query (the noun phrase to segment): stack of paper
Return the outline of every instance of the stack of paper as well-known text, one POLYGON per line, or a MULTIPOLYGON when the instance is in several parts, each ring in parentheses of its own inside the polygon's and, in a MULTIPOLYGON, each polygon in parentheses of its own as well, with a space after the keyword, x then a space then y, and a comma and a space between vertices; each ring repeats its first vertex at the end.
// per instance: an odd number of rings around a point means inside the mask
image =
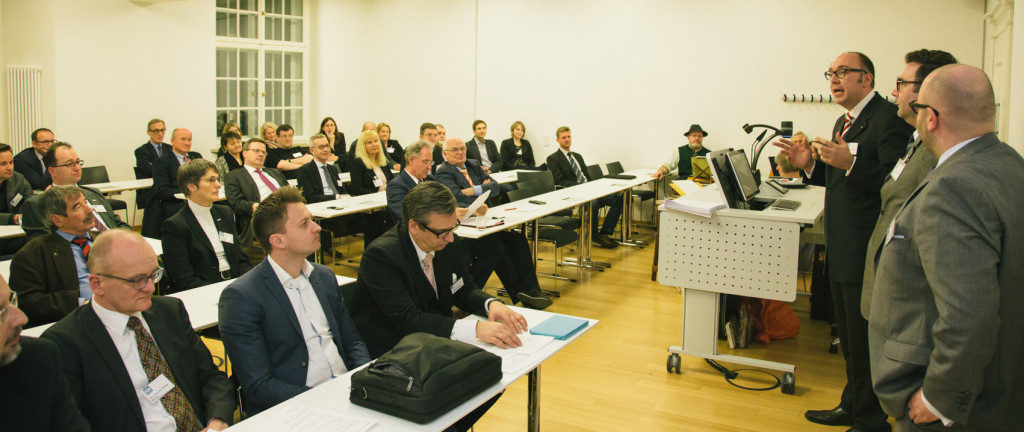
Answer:
POLYGON ((710 217, 715 211, 726 207, 725 203, 710 201, 699 201, 683 197, 672 200, 666 200, 664 204, 666 209, 694 214, 706 217, 710 217))

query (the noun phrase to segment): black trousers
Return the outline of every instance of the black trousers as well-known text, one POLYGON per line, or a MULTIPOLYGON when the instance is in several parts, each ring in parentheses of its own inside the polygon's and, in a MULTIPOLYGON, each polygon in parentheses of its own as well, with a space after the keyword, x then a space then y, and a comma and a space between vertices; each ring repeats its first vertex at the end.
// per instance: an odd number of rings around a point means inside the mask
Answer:
POLYGON ((835 309, 835 314, 842 351, 846 365, 847 383, 841 396, 840 407, 852 414, 855 428, 865 431, 890 431, 891 427, 887 422, 888 415, 883 411, 873 390, 871 382, 868 340, 868 324, 860 312, 862 284, 842 283, 830 278, 831 293, 835 309))
POLYGON ((533 295, 539 294, 539 286, 529 246, 525 236, 520 233, 508 231, 502 231, 476 239, 462 238, 471 274, 476 284, 483 288, 492 273, 497 273, 499 279, 509 294, 514 305, 518 300, 518 293, 523 292, 533 295))
POLYGON ((614 234, 615 226, 617 225, 622 212, 623 199, 620 194, 613 194, 599 198, 593 202, 592 223, 592 234, 604 234, 610 236, 614 234), (609 208, 602 226, 598 229, 598 212, 607 205, 609 208))

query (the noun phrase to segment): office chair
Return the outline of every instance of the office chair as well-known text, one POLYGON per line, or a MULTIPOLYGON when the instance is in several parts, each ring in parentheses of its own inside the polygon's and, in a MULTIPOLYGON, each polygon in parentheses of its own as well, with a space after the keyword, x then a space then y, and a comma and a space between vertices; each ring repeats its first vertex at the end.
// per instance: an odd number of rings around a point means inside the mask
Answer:
MULTIPOLYGON (((79 183, 83 185, 88 185, 98 183, 105 183, 110 181, 105 165, 100 166, 86 167, 82 168, 82 175, 79 183)), ((124 210, 125 214, 125 219, 129 221, 129 216, 127 210, 127 205, 125 201, 107 197, 111 207, 111 211, 124 210)))
MULTIPOLYGON (((555 250, 555 268, 563 265, 563 260, 560 252, 562 248, 577 242, 580 238, 577 228, 573 229, 563 229, 553 225, 545 225, 542 217, 538 221, 537 241, 541 242, 552 243, 555 250)), ((512 201, 526 200, 538 194, 532 182, 519 183, 519 189, 508 191, 509 197, 512 201)), ((563 276, 556 272, 550 274, 537 272, 541 276, 576 282, 580 277, 580 268, 576 265, 576 279, 563 276)), ((532 240, 532 231, 526 230, 527 239, 532 240)), ((546 291, 549 295, 560 296, 557 291, 546 291)), ((526 224, 527 229, 532 229, 532 224, 526 224)), ((535 243, 534 248, 539 247, 535 243)))
MULTIPOLYGON (((643 208, 643 204, 646 200, 651 202, 651 216, 652 226, 656 216, 657 205, 655 200, 656 194, 654 190, 637 189, 633 188, 631 193, 634 200, 638 200, 641 204, 641 211, 643 208)), ((616 161, 611 163, 606 164, 609 175, 622 174, 624 170, 620 162, 616 161)))

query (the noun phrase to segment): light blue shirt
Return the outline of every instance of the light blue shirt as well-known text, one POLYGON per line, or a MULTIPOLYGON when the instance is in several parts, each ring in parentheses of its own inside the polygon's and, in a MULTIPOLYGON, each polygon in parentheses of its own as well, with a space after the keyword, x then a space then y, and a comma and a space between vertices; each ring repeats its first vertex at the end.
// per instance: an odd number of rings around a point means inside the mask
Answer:
POLYGON ((150 143, 153 147, 158 157, 162 156, 161 147, 161 143, 155 143, 151 141, 150 142, 150 143))
MULTIPOLYGON (((84 301, 92 298, 93 294, 88 281, 89 273, 86 263, 85 257, 81 248, 73 243, 70 245, 76 265, 76 271, 79 284, 79 304, 81 305, 84 301)), ((55 230, 56 233, 66 240, 70 242, 77 236, 59 230, 55 230)), ((84 235, 89 238, 88 244, 91 248, 93 241, 88 233, 84 235)))

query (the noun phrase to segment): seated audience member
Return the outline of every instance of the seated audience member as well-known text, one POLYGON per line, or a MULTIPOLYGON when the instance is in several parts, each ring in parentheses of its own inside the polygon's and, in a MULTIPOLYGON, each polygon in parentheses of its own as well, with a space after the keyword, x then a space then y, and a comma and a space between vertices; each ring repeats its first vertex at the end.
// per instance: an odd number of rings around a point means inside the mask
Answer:
POLYGON ((447 141, 446 134, 446 129, 442 124, 438 123, 433 123, 436 130, 436 144, 441 145, 447 141))
MULTIPOLYGON (((228 132, 232 132, 238 135, 240 139, 243 135, 242 131, 237 123, 233 121, 229 121, 224 124, 221 132, 221 136, 228 133, 228 132)), ((221 150, 218 150, 217 155, 219 156, 222 154, 221 150)))
POLYGON ((153 295, 156 282, 164 275, 153 249, 141 235, 131 230, 115 229, 100 235, 89 258, 89 280, 94 296, 90 303, 77 309, 44 332, 42 337, 56 343, 59 349, 62 368, 80 410, 95 431, 180 431, 223 430, 229 426, 236 406, 234 388, 226 376, 215 366, 210 352, 193 329, 187 312, 180 299, 153 295), (160 397, 149 397, 153 390, 165 393, 160 397))
MULTIPOLYGON (((424 332, 461 341, 481 340, 502 348, 522 346, 517 335, 527 330, 526 319, 480 288, 469 273, 459 237, 452 232, 458 227, 457 203, 447 188, 436 182, 429 181, 418 184, 407 194, 403 204, 403 221, 375 241, 363 254, 351 307, 356 325, 368 346, 371 356, 376 357, 391 349, 403 337, 414 332, 424 332), (458 320, 453 317, 452 306, 476 315, 487 317, 488 321, 458 320)), ((497 396, 455 424, 456 430, 467 431, 496 400, 497 396)))
MULTIPOLYGON (((466 142, 467 152, 467 159, 477 160, 486 173, 496 173, 502 171, 502 164, 501 155, 493 140, 486 139, 487 129, 486 123, 482 120, 474 120, 473 125, 474 137, 466 142)), ((442 145, 447 141, 439 141, 442 145)))
POLYGON ((11 286, 19 295, 22 309, 29 317, 29 325, 34 326, 57 321, 93 296, 88 279, 87 259, 93 240, 89 232, 96 227, 96 215, 80 188, 73 186, 53 185, 39 197, 40 212, 46 216, 46 222, 52 233, 34 238, 15 254, 10 266, 11 286))
POLYGON ((336 158, 336 163, 341 172, 347 172, 346 163, 347 163, 346 140, 344 134, 338 129, 336 121, 331 117, 325 117, 322 121, 320 127, 320 133, 327 137, 329 145, 331 146, 332 153, 336 158))
POLYGON ((224 181, 225 195, 236 216, 236 238, 243 249, 250 247, 253 243, 253 237, 250 225, 250 219, 261 200, 281 187, 288 185, 287 179, 281 172, 273 168, 264 168, 264 161, 267 155, 265 141, 254 138, 247 141, 243 147, 244 168, 229 172, 224 181))
POLYGON ((276 131, 278 126, 274 123, 269 121, 262 124, 260 128, 259 138, 263 140, 265 144, 269 149, 271 145, 276 149, 276 144, 277 136, 276 131))
POLYGON ((218 152, 219 155, 215 162, 219 174, 221 178, 226 177, 227 173, 234 170, 242 167, 244 163, 241 152, 242 148, 242 143, 241 136, 234 132, 230 131, 225 133, 221 136, 221 146, 218 152))
POLYGON ((312 156, 309 155, 308 148, 300 146, 293 146, 294 130, 289 124, 283 124, 278 127, 276 132, 277 136, 276 147, 269 147, 265 165, 271 167, 275 167, 284 174, 289 179, 295 179, 295 171, 308 163, 312 160, 312 156))
POLYGON ((43 190, 52 184, 52 179, 45 166, 42 159, 44 155, 55 142, 53 132, 49 129, 41 128, 32 132, 31 137, 32 148, 27 148, 18 153, 14 158, 14 167, 15 171, 21 173, 35 190, 43 190))
POLYGON ((435 171, 437 166, 445 162, 442 145, 444 141, 439 141, 438 136, 438 130, 437 125, 430 123, 424 123, 420 125, 419 140, 428 142, 430 144, 432 151, 433 164, 431 172, 432 175, 435 171))
MULTIPOLYGON (((571 132, 568 127, 562 126, 556 130, 556 135, 560 148, 547 157, 547 165, 552 174, 554 182, 557 186, 568 187, 588 182, 593 180, 586 168, 586 164, 580 154, 570 151, 572 143, 571 132)), ((600 198, 594 201, 591 216, 591 222, 593 241, 603 248, 615 248, 619 244, 609 238, 613 233, 622 211, 622 197, 618 194, 612 194, 600 198), (610 207, 599 231, 598 216, 600 209, 605 206, 610 207)))
POLYGON ((182 166, 178 172, 179 187, 187 198, 187 203, 181 210, 164 222, 161 236, 163 250, 170 252, 163 256, 163 262, 171 282, 171 289, 165 295, 238 277, 253 267, 251 263, 236 241, 234 215, 228 207, 221 205, 212 205, 219 200, 220 180, 215 164, 203 159, 196 159, 182 166))
POLYGON ((659 179, 666 175, 673 169, 678 169, 678 177, 681 179, 686 179, 692 175, 692 169, 691 158, 694 156, 704 156, 711 152, 702 146, 702 141, 709 134, 703 130, 699 124, 692 124, 689 130, 685 135, 689 141, 688 145, 681 146, 672 155, 652 176, 659 179))
MULTIPOLYGON (((314 158, 313 162, 296 171, 298 186, 306 202, 313 203, 342 199, 349 196, 341 180, 338 166, 329 163, 332 148, 324 134, 317 134, 310 138, 311 145, 310 152, 314 158)), ((320 221, 322 227, 332 235, 321 233, 321 250, 326 253, 331 253, 333 237, 348 235, 362 231, 363 214, 353 214, 332 218, 324 219, 320 221)))
POLYGON ((0 405, 5 413, 0 430, 24 432, 41 431, 67 431, 82 432, 90 430, 89 425, 79 411, 60 366, 56 344, 47 340, 19 335, 28 319, 19 308, 17 294, 11 291, 4 280, 0 276, 0 384, 0 405))
POLYGON ((784 154, 779 153, 774 158, 778 172, 780 177, 800 178, 800 170, 794 166, 784 154))
POLYGON ((461 139, 453 138, 442 144, 446 160, 441 166, 437 167, 435 175, 442 184, 449 188, 461 206, 469 206, 477 197, 485 192, 490 192, 488 203, 494 203, 500 191, 500 184, 485 172, 478 161, 471 159, 467 159, 467 148, 461 139))
POLYGON ((161 238, 160 230, 165 220, 178 212, 184 205, 184 201, 174 196, 182 191, 178 188, 177 173, 180 166, 192 160, 203 158, 200 153, 191 151, 192 143, 192 133, 186 128, 177 128, 172 131, 171 142, 172 151, 165 153, 153 163, 153 185, 151 199, 143 216, 142 235, 153 238, 161 238))
POLYGON ((501 142, 500 152, 502 161, 502 165, 506 170, 519 169, 532 169, 536 167, 532 146, 528 140, 524 139, 525 131, 525 127, 524 123, 520 121, 515 121, 511 127, 511 137, 501 142))
MULTIPOLYGON (((363 195, 385 191, 388 183, 393 179, 390 166, 381 148, 379 139, 375 130, 368 130, 361 133, 357 143, 355 156, 349 163, 351 182, 349 190, 353 196, 363 195)), ((364 248, 394 224, 391 218, 386 210, 378 210, 364 217, 364 248)))
MULTIPOLYGON (((84 161, 78 158, 77 152, 69 144, 60 142, 51 146, 44 157, 44 162, 53 180, 53 185, 66 186, 76 186, 81 178, 84 161)), ((78 186, 79 190, 85 197, 96 219, 96 231, 103 231, 110 228, 131 228, 127 223, 123 222, 113 210, 105 196, 96 189, 85 186, 78 186)), ((22 227, 29 239, 50 233, 46 215, 41 212, 39 201, 40 195, 35 195, 26 200, 23 210, 22 227)))
POLYGON ((391 140, 391 127, 386 123, 382 122, 377 124, 376 129, 382 147, 390 165, 394 171, 399 171, 403 167, 404 153, 402 148, 397 140, 391 140))
MULTIPOLYGON (((33 194, 31 186, 22 174, 15 172, 13 165, 13 151, 9 145, 0 143, 0 225, 21 225, 22 219, 22 211, 24 204, 33 194)), ((9 255, 14 253, 22 247, 28 240, 25 236, 6 239, 0 239, 0 255, 9 255)))
MULTIPOLYGON (((162 142, 164 138, 166 130, 165 124, 162 120, 154 118, 148 122, 147 127, 148 141, 135 149, 136 165, 136 179, 153 178, 153 165, 156 160, 164 154, 172 151, 170 144, 162 142)), ((151 188, 137 189, 136 198, 136 202, 139 209, 144 209, 149 201, 151 193, 151 188)))
POLYGON ((258 266, 232 283, 222 292, 219 303, 219 325, 226 352, 232 360, 232 367, 248 400, 247 414, 252 415, 275 405, 370 361, 370 356, 346 308, 333 271, 323 265, 310 263, 305 258, 318 249, 320 227, 314 223, 299 190, 289 186, 274 192, 261 203, 253 217, 253 228, 260 244, 268 256, 258 266))

